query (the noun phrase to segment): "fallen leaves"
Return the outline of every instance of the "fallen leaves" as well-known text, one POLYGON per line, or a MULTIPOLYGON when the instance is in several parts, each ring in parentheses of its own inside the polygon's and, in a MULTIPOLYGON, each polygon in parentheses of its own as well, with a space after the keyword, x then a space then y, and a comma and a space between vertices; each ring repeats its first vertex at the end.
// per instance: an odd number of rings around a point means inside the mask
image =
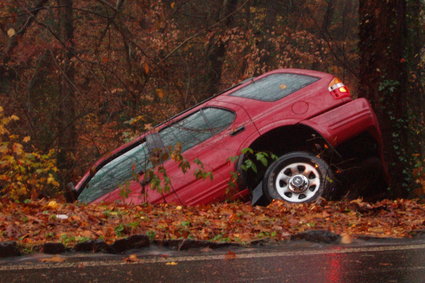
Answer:
POLYGON ((49 201, 47 205, 49 208, 56 209, 58 207, 58 203, 54 200, 50 201, 49 201))
POLYGON ((139 262, 140 260, 137 256, 136 254, 132 254, 130 255, 123 260, 126 262, 139 262))
MULTIPOLYGON (((255 207, 240 203, 224 203, 193 207, 177 206, 168 204, 135 206, 112 204, 68 204, 53 200, 32 201, 27 203, 19 203, 0 198, 0 232, 0 241, 15 241, 22 246, 34 246, 49 242, 57 242, 69 247, 88 240, 103 239, 108 245, 118 239, 136 235, 148 235, 151 240, 190 239, 245 243, 263 239, 286 240, 295 234, 310 230, 327 230, 341 235, 341 243, 348 244, 361 235, 376 237, 409 237, 412 231, 425 229, 425 205, 415 200, 385 200, 375 203, 368 203, 361 200, 330 202, 323 201, 319 204, 292 204, 276 201, 265 207, 255 207)), ((225 257, 228 259, 234 256, 230 253, 225 257)), ((133 257, 129 257, 128 261, 137 260, 133 257)))
POLYGON ((353 241, 353 237, 347 233, 342 233, 341 236, 340 243, 343 244, 351 244, 353 241))
POLYGON ((224 256, 225 259, 227 260, 231 260, 236 258, 236 253, 232 252, 233 251, 228 251, 224 256))
POLYGON ((60 256, 52 256, 54 257, 43 258, 39 261, 46 263, 60 263, 65 261, 65 258, 60 256))

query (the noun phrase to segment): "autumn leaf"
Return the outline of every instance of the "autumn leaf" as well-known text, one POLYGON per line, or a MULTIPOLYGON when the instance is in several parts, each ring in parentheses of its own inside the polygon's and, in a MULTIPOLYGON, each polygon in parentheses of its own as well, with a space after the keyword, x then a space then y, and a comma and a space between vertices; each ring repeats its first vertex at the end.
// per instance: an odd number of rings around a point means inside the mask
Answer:
POLYGON ((19 143, 14 143, 12 147, 13 152, 18 155, 21 155, 23 152, 23 145, 19 143))
POLYGON ((199 250, 204 253, 208 253, 214 250, 209 247, 206 247, 199 250))
POLYGON ((146 74, 148 74, 150 72, 150 68, 148 64, 146 63, 143 64, 144 72, 146 74))
POLYGON ((125 122, 126 124, 133 125, 140 121, 144 119, 144 116, 142 115, 138 115, 140 116, 137 116, 133 118, 128 121, 125 122))
POLYGON ((140 260, 137 256, 136 254, 132 254, 130 255, 123 260, 126 262, 139 262, 140 260))
POLYGON ((113 88, 112 90, 111 88, 111 93, 114 94, 119 93, 125 91, 123 89, 119 88, 113 88))
POLYGON ((53 208, 54 209, 58 208, 58 203, 54 200, 50 201, 49 202, 47 205, 49 208, 53 208))
MULTIPOLYGON (((195 207, 168 204, 139 206, 115 204, 64 204, 57 200, 37 200, 26 203, 0 199, 0 231, 6 231, 0 234, 0 242, 14 240, 20 245, 34 245, 50 241, 61 241, 71 247, 81 241, 100 239, 109 244, 124 236, 140 234, 149 235, 156 239, 193 238, 191 239, 250 243, 259 239, 288 240, 293 234, 314 229, 325 229, 341 235, 340 244, 350 244, 359 234, 378 237, 410 237, 412 232, 425 229, 425 205, 415 200, 386 200, 375 203, 342 201, 336 202, 323 201, 319 204, 288 204, 277 200, 266 207, 254 207, 241 203, 226 203, 206 205, 195 207), (376 212, 372 214, 362 214, 365 206, 376 212), (59 219, 58 215, 69 215, 68 219, 59 219), (122 232, 117 234, 117 227, 122 228, 122 232), (59 214, 51 212, 60 209, 59 214)), ((232 251, 228 251, 222 258, 233 259, 238 256, 232 251)), ((129 257, 129 261, 137 259, 134 257, 129 257)), ((209 252, 209 248, 201 251, 209 252)))
POLYGON ((153 128, 152 124, 148 123, 146 125, 145 123, 144 129, 147 131, 154 129, 153 128))
POLYGON ((11 37, 15 36, 16 32, 15 29, 11 28, 7 30, 7 34, 10 38, 11 37))
POLYGON ((79 235, 79 236, 89 239, 95 237, 95 236, 94 232, 93 232, 89 230, 86 230, 78 233, 79 235))
POLYGON ((231 260, 236 258, 236 253, 232 252, 233 251, 229 251, 224 255, 226 256, 224 256, 226 260, 231 260))
POLYGON ((378 264, 378 265, 383 266, 391 266, 394 264, 385 262, 381 262, 379 263, 378 264))
POLYGON ((49 174, 47 178, 47 184, 50 184, 56 187, 59 187, 60 184, 56 181, 55 177, 51 174, 49 174))
POLYGON ((347 233, 342 233, 341 236, 340 243, 343 244, 350 244, 354 241, 353 240, 352 236, 347 233))
POLYGON ((156 91, 157 96, 161 99, 163 99, 165 97, 165 93, 163 89, 157 88, 156 91))
POLYGON ((43 258, 42 257, 41 262, 48 263, 60 263, 65 261, 65 258, 60 256, 55 256, 47 258, 43 258))

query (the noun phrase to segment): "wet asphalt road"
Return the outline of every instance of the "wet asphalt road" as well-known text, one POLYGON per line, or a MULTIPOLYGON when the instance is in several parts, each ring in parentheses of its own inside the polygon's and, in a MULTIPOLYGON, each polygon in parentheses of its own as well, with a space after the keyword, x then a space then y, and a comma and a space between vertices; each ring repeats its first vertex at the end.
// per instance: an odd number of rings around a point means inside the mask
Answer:
POLYGON ((251 248, 224 248, 217 250, 172 251, 158 248, 130 251, 123 255, 97 254, 73 254, 56 256, 40 254, 30 257, 20 257, 0 260, 0 283, 23 282, 362 282, 425 282, 425 239, 418 240, 361 242, 348 245, 334 245, 318 244, 301 241, 251 248), (131 254, 137 255, 137 262, 129 262, 125 260, 131 254))

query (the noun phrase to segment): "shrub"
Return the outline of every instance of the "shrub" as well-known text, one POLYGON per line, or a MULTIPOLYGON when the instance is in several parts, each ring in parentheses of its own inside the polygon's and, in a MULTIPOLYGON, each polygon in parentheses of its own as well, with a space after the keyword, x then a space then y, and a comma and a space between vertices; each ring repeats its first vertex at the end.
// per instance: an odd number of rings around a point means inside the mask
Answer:
POLYGON ((41 195, 49 195, 58 191, 59 185, 56 179, 56 175, 58 170, 56 166, 56 161, 54 157, 55 152, 52 150, 44 154, 29 145, 30 137, 28 136, 22 138, 17 135, 12 133, 7 127, 10 122, 20 120, 16 115, 8 116, 5 115, 3 107, 0 106, 0 196, 4 197, 8 197, 15 200, 23 200, 29 198, 35 198, 41 195), (32 150, 26 152, 26 148, 31 148, 32 150))

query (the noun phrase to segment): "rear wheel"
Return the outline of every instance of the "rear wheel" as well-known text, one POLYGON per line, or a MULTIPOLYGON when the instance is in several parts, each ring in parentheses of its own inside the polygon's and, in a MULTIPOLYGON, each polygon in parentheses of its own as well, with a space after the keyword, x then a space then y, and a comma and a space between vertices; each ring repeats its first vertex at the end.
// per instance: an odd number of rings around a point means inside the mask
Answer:
POLYGON ((263 191, 266 198, 270 201, 273 199, 282 199, 288 202, 294 203, 313 202, 323 195, 331 191, 334 185, 334 179, 333 172, 325 161, 309 153, 308 152, 294 152, 283 155, 279 159, 272 163, 270 167, 266 171, 263 182, 263 191))

